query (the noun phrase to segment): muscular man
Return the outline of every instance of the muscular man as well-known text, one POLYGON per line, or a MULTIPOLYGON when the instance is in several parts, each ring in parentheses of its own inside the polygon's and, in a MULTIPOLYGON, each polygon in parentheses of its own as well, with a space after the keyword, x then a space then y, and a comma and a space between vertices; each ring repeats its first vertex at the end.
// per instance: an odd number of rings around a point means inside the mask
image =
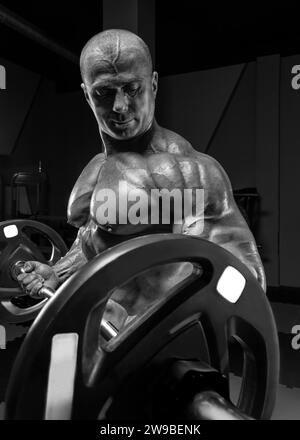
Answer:
MULTIPOLYGON (((157 72, 153 72, 151 57, 147 46, 139 37, 125 30, 107 30, 93 37, 82 50, 80 61, 83 93, 97 120, 104 151, 96 156, 86 166, 77 180, 70 197, 68 208, 68 222, 78 228, 78 236, 68 253, 53 268, 37 262, 28 262, 25 268, 28 274, 19 275, 19 280, 30 295, 35 295, 44 283, 55 289, 90 259, 107 248, 137 235, 166 231, 198 236, 214 242, 233 253, 255 274, 262 287, 266 288, 264 272, 254 239, 235 203, 230 182, 225 172, 216 160, 193 149, 189 142, 177 134, 158 125, 154 117, 155 102, 158 80, 157 72), (158 224, 144 223, 137 224, 118 222, 106 222, 100 209, 99 191, 106 189, 113 190, 117 199, 122 198, 120 182, 145 193, 150 198, 151 189, 204 189, 204 228, 201 217, 183 218, 181 224, 170 223, 166 225, 161 220, 158 224)), ((187 267, 183 262, 154 269, 119 288, 113 295, 114 300, 125 308, 129 316, 142 312, 154 298, 165 293, 173 284, 187 274, 187 267)), ((116 306, 113 312, 115 320, 120 322, 124 317, 123 308, 116 306)))

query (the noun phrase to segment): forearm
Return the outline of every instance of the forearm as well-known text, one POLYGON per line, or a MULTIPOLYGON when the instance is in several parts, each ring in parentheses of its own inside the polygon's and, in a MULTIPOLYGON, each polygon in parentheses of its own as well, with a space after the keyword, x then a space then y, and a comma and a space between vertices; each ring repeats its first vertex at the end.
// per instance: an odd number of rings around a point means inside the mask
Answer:
POLYGON ((70 249, 65 256, 60 259, 53 267, 54 270, 59 279, 61 285, 66 279, 67 279, 74 273, 86 264, 87 260, 83 252, 82 247, 82 240, 81 231, 79 231, 76 239, 70 249))
POLYGON ((252 272, 256 277, 259 283, 266 293, 266 279, 264 269, 262 264, 261 259, 258 253, 255 243, 250 241, 238 242, 234 241, 232 242, 219 244, 234 255, 242 261, 252 272))
POLYGON ((256 277, 263 290, 266 291, 266 281, 264 269, 257 248, 254 238, 248 227, 240 226, 236 226, 234 227, 224 227, 220 229, 216 228, 212 230, 209 239, 210 240, 224 248, 241 260, 252 272, 256 277))

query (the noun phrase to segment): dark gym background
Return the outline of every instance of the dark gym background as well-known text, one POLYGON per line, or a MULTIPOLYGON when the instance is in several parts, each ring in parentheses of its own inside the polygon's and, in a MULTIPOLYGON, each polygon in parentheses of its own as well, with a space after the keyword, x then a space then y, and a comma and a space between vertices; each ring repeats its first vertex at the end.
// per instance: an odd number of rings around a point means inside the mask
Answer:
POLYGON ((234 189, 258 195, 249 201, 256 205, 250 220, 266 270, 269 297, 276 317, 280 337, 282 362, 281 375, 282 392, 281 409, 276 412, 277 418, 300 418, 295 409, 300 400, 300 359, 297 351, 291 348, 291 328, 300 322, 300 273, 299 269, 300 221, 300 207, 298 202, 300 147, 300 91, 292 88, 292 67, 300 63, 300 42, 299 9, 280 6, 267 9, 242 6, 236 9, 200 6, 201 2, 189 0, 184 2, 144 0, 96 0, 74 4, 55 1, 51 3, 0 1, 0 18, 2 5, 16 16, 68 51, 67 57, 0 22, 0 64, 6 68, 6 90, 0 90, 0 221, 11 217, 11 177, 19 171, 38 172, 39 161, 48 179, 47 207, 44 215, 64 232, 67 227, 65 220, 68 197, 75 181, 85 164, 102 149, 95 121, 81 91, 78 61, 81 48, 93 34, 110 27, 128 28, 140 34, 150 46, 160 78, 156 116, 160 124, 181 134, 189 140, 197 150, 208 153, 217 159, 227 171, 234 189))

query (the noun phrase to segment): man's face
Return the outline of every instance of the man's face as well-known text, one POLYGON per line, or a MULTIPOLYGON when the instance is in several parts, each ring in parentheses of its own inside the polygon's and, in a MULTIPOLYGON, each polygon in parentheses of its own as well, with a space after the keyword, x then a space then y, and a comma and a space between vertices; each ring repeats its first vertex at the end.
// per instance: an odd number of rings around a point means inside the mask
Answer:
POLYGON ((86 97, 94 113, 98 123, 99 129, 115 139, 129 139, 138 136, 147 130, 153 121, 155 105, 155 100, 157 88, 157 72, 150 73, 149 68, 137 58, 122 56, 113 66, 109 63, 97 58, 97 53, 88 59, 87 72, 85 78, 85 83, 81 86, 84 90, 86 97))

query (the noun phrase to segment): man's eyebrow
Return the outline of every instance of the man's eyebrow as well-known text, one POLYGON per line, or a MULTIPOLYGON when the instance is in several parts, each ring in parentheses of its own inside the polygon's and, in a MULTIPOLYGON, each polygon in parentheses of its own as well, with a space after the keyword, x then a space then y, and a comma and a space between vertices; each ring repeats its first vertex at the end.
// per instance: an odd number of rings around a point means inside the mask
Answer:
POLYGON ((121 81, 116 81, 115 83, 110 80, 108 81, 104 81, 106 80, 99 81, 91 85, 91 89, 106 88, 110 88, 114 86, 122 85, 126 85, 137 82, 141 82, 142 80, 142 78, 132 78, 130 79, 125 79, 121 81))
POLYGON ((94 90, 97 89, 101 89, 105 88, 106 89, 110 88, 111 84, 110 85, 102 83, 99 83, 95 85, 90 86, 92 87, 90 88, 94 90))
POLYGON ((102 88, 106 88, 110 86, 108 85, 112 85, 104 82, 103 82, 98 82, 96 83, 91 85, 90 87, 92 90, 102 88))

